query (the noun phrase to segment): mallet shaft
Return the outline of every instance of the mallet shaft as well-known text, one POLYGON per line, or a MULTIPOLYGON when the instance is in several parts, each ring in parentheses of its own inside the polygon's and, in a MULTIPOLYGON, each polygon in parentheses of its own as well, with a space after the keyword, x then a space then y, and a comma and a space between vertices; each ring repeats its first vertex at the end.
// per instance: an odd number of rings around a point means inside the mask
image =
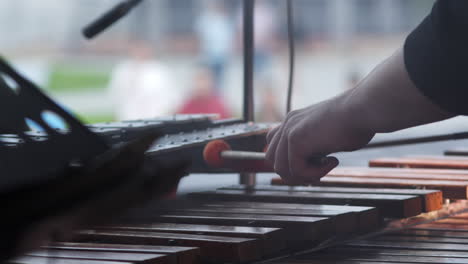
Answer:
MULTIPOLYGON (((229 150, 225 150, 220 153, 220 156, 225 159, 232 160, 257 160, 264 161, 266 158, 266 153, 262 152, 240 151, 229 150)), ((316 166, 320 166, 324 164, 326 158, 324 157, 317 156, 313 156, 308 159, 308 163, 311 165, 316 166)))
POLYGON ((222 158, 228 159, 247 160, 265 160, 266 156, 266 154, 262 152, 239 151, 230 150, 225 150, 227 151, 222 151, 220 154, 222 158))

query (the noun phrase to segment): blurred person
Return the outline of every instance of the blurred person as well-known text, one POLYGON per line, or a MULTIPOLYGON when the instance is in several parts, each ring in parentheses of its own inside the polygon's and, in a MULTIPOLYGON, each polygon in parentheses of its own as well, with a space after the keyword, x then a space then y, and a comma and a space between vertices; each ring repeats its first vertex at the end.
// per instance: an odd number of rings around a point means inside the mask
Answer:
MULTIPOLYGON (((267 75, 266 71, 271 66, 272 56, 276 43, 278 26, 276 12, 271 3, 271 0, 255 0, 254 17, 254 68, 255 72, 261 75, 267 75)), ((242 12, 240 12, 238 22, 239 20, 238 27, 239 25, 238 36, 239 40, 242 40, 243 25, 242 12)), ((239 45, 242 41, 238 41, 239 45)))
POLYGON ((232 52, 234 28, 232 21, 222 1, 218 0, 204 0, 203 10, 195 24, 195 31, 198 35, 201 51, 202 60, 208 65, 214 74, 216 89, 221 89, 225 69, 232 52))
POLYGON ((209 67, 204 67, 197 70, 193 82, 194 87, 189 97, 177 112, 177 113, 182 114, 193 114, 197 113, 204 114, 212 114, 210 113, 218 114, 221 119, 227 118, 231 116, 231 115, 225 104, 222 99, 215 90, 215 82, 213 74, 209 67))
POLYGON ((468 114, 468 88, 468 76, 465 71, 468 67, 468 38, 465 32, 468 27, 468 1, 460 0, 437 0, 430 14, 409 34, 401 48, 379 65, 353 88, 335 97, 317 104, 289 113, 283 123, 269 132, 267 136, 268 148, 267 159, 273 166, 276 172, 287 182, 293 184, 314 183, 339 164, 335 157, 329 156, 318 166, 312 165, 307 161, 312 157, 324 157, 332 153, 356 150, 363 147, 378 133, 387 133, 415 126, 444 120, 455 116, 468 114))
POLYGON ((284 116, 278 107, 277 108, 278 102, 278 98, 275 92, 275 90, 272 86, 272 81, 268 81, 264 80, 257 86, 261 92, 260 99, 259 110, 257 114, 256 121, 261 122, 278 122, 282 120, 284 116))
POLYGON ((112 72, 108 89, 114 102, 114 106, 117 120, 123 120, 140 119, 173 114, 176 108, 177 95, 169 68, 154 59, 154 52, 151 46, 146 42, 138 40, 132 43, 129 48, 129 58, 116 66, 112 72))
POLYGON ((261 73, 265 71, 271 65, 272 55, 276 39, 276 36, 278 28, 276 12, 271 3, 271 1, 265 0, 258 0, 255 2, 254 19, 254 34, 255 52, 254 54, 255 66, 254 66, 257 72, 261 73))

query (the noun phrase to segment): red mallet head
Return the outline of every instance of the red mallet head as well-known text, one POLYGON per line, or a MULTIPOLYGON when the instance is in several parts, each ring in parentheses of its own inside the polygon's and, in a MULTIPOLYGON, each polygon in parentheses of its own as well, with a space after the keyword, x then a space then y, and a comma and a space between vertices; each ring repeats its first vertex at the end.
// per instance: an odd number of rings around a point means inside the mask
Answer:
POLYGON ((214 167, 223 167, 224 163, 224 161, 222 157, 221 156, 221 152, 228 150, 232 150, 228 143, 222 140, 215 140, 210 142, 205 146, 203 153, 203 157, 206 163, 211 166, 214 167))

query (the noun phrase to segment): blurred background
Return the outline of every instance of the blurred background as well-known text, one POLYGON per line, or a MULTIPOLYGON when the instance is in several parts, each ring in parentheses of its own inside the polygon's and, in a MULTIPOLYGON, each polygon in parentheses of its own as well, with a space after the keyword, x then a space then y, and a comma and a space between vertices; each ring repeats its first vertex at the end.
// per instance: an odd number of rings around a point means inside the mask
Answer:
MULTIPOLYGON (((117 0, 79 0, 72 1, 50 0, 9 0, 0 2, 0 48, 5 56, 59 102, 87 122, 96 122, 166 115, 179 112, 218 112, 222 117, 241 116, 242 77, 241 0, 157 0, 145 1, 110 29, 91 41, 85 40, 81 34, 82 27, 116 4, 117 0), (204 102, 211 102, 208 108, 204 102)), ((293 107, 298 108, 323 100, 353 86, 380 61, 401 44, 405 36, 429 12, 433 1, 423 0, 294 0, 295 31, 297 52, 297 68, 293 107)), ((279 121, 284 115, 288 62, 285 0, 256 0, 256 50, 255 57, 257 121, 279 121)))
MULTIPOLYGON (((144 118, 181 113, 218 113, 221 118, 241 117, 242 91, 242 31, 241 16, 242 0, 147 0, 114 26, 91 41, 85 40, 81 34, 82 27, 116 4, 118 0, 5 0, 0 2, 0 50, 17 68, 40 86, 63 106, 87 123, 144 118)), ((433 0, 294 0, 294 27, 297 53, 293 108, 298 108, 327 99, 354 86, 374 67, 403 43, 406 36, 430 11, 433 0)), ((286 0, 256 0, 255 19, 255 86, 256 120, 266 122, 279 121, 284 117, 288 72, 288 55, 286 21, 286 0)), ((467 141, 455 141, 412 146, 338 154, 342 165, 366 165, 367 157, 397 156, 408 154, 437 154, 451 146, 467 145, 467 141)), ((443 122, 379 136, 375 140, 382 139, 464 131, 468 131, 468 122, 464 116, 443 122)), ((234 183, 237 178, 227 177, 217 181, 195 180, 190 177, 184 184, 189 186, 234 183)))

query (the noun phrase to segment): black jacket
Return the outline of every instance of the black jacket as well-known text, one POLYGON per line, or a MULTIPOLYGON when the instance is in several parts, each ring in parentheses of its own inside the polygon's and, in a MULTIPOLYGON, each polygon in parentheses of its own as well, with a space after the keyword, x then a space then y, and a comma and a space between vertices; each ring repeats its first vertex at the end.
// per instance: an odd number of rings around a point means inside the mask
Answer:
POLYGON ((420 90, 426 96, 442 108, 455 114, 468 114, 468 0, 440 0, 435 3, 431 12, 411 34, 407 38, 405 42, 404 49, 405 65, 411 79, 420 90))

